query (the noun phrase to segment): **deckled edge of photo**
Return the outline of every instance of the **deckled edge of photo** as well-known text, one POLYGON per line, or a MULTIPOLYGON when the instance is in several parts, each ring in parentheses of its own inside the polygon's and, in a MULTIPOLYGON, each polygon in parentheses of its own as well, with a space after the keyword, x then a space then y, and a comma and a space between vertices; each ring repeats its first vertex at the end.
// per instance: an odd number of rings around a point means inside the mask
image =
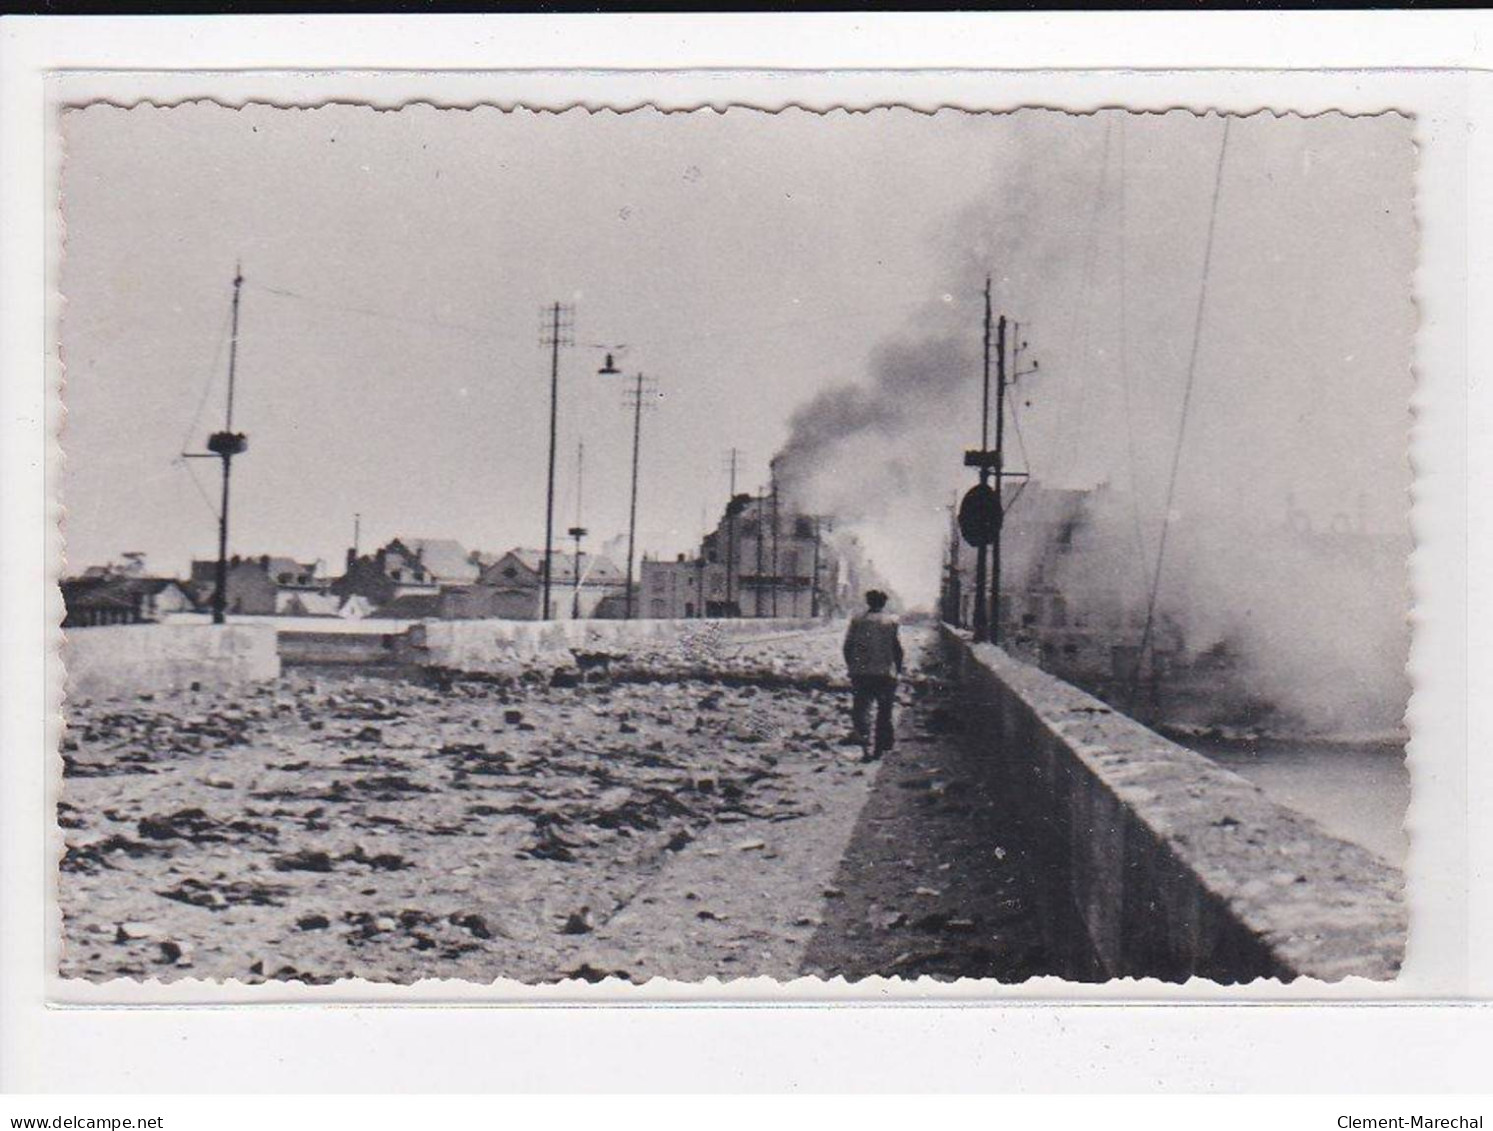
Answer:
MULTIPOLYGON (((1114 979, 1101 985, 1046 977, 1012 985, 969 979, 947 982, 875 977, 853 982, 802 978, 787 983, 761 977, 684 983, 655 978, 642 986, 611 979, 595 984, 576 981, 532 985, 502 979, 486 984, 431 979, 408 986, 354 979, 321 986, 190 979, 169 983, 122 978, 96 984, 61 978, 55 973, 61 936, 55 865, 48 881, 48 999, 58 1005, 294 1003, 469 1005, 673 1004, 723 1002, 771 1005, 798 1003, 874 1004, 939 1002, 1105 1004, 1172 1002, 1243 1002, 1404 1000, 1411 992, 1405 977, 1384 983, 1354 977, 1333 984, 1302 978, 1286 983, 1262 978, 1245 985, 1227 986, 1196 978, 1179 986, 1150 979, 1114 979)), ((58 747, 63 670, 59 653, 61 602, 55 583, 61 572, 61 532, 51 531, 49 625, 52 632, 49 734, 48 856, 53 866, 61 857, 62 836, 55 819, 62 772, 58 747)), ((64 299, 55 286, 59 261, 54 259, 49 290, 53 419, 49 506, 57 523, 65 521, 55 491, 66 442, 57 439, 66 418, 61 396, 66 371, 57 350, 57 326, 64 299)), ((449 113, 481 107, 558 114, 614 111, 591 98, 557 102, 552 109, 522 98, 449 107, 443 99, 411 98, 385 104, 377 99, 359 103, 386 110, 419 105, 449 113)), ((302 105, 300 99, 203 97, 65 97, 57 99, 55 110, 87 103, 174 105, 202 101, 232 106, 241 104, 302 105)), ((943 112, 1011 113, 1031 109, 1083 114, 1123 106, 1109 97, 1087 106, 1027 101, 998 107, 941 100, 936 106, 943 112)), ((1407 818, 1412 840, 1405 887, 1412 920, 1405 968, 1414 967, 1418 940, 1415 893, 1423 822, 1407 818)), ((1141 112, 1232 113, 1295 115, 1288 102, 1247 111, 1224 102, 1142 106, 1141 112)), ((669 112, 762 112, 762 106, 733 99, 726 104, 672 106, 665 101, 619 102, 615 113, 647 108, 669 112)), ((1419 745, 1412 732, 1409 760, 1412 777, 1411 813, 1417 815, 1419 745)), ((888 110, 930 112, 927 106, 892 103, 861 105, 848 98, 854 112, 888 110)), ((833 114, 847 111, 843 106, 819 106, 805 99, 774 108, 833 114)), ((54 255, 66 245, 62 217, 52 216, 54 255)), ((1346 116, 1362 117, 1404 113, 1393 106, 1349 112, 1346 116)), ((65 155, 56 137, 51 173, 58 178, 65 155)), ((1415 678, 1409 717, 1414 723, 1422 681, 1415 678)), ((1420 670, 1418 633, 1412 645, 1412 677, 1420 670)), ((1345 113, 1329 107, 1306 112, 1303 117, 1345 113)), ((1086 77, 1101 85, 1116 76, 1099 72, 1086 77)), ((271 84, 278 76, 259 74, 255 85, 271 84)), ((332 97, 303 104, 318 105, 350 101, 332 97)), ((305 81, 305 75, 282 76, 292 86, 305 81)), ((1420 310, 1419 273, 1412 297, 1420 310)), ((1424 141, 1416 136, 1418 156, 1425 153, 1424 141)), ((47 196, 57 202, 59 180, 47 196)), ((1419 193, 1412 204, 1420 220, 1419 193)), ((172 82, 193 81, 177 73, 172 82)))

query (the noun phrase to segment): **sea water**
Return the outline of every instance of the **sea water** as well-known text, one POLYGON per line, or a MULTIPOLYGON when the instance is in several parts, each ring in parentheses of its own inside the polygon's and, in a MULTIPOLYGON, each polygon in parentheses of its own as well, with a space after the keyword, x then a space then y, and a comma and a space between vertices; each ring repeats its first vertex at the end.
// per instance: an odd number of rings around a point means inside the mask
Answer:
POLYGON ((1256 784, 1269 798, 1310 818, 1330 834, 1362 846, 1396 868, 1403 869, 1409 842, 1403 824, 1410 797, 1410 784, 1403 743, 1316 743, 1272 738, 1247 742, 1188 738, 1184 744, 1256 784))

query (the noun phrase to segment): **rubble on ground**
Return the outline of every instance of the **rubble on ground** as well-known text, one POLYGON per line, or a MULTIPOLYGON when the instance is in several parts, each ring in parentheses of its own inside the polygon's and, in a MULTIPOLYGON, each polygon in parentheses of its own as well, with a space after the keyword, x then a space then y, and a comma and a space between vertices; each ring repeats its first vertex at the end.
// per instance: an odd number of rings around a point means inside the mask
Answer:
POLYGON ((791 976, 869 784, 856 749, 842 746, 846 721, 837 632, 727 642, 697 635, 587 669, 585 680, 439 680, 435 686, 380 676, 314 674, 290 668, 277 682, 229 696, 203 691, 161 692, 133 703, 70 703, 59 819, 67 844, 61 862, 65 977, 330 981, 350 977, 407 982, 426 977, 542 981, 603 970, 685 977, 734 972, 791 976), (685 924, 643 910, 690 885, 712 891, 708 918, 690 913, 685 924), (753 872, 781 877, 753 887, 739 878, 753 872))

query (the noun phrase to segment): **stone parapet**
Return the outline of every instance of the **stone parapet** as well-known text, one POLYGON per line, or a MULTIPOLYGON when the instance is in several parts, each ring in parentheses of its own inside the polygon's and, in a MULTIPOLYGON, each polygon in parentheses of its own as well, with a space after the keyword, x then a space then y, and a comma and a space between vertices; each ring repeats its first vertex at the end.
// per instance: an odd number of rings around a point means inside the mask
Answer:
POLYGON ((944 629, 944 650, 976 718, 972 734, 1039 845, 1050 905, 1044 911, 1052 938, 1068 944, 1067 964, 1079 978, 1150 977, 1179 981, 1195 975, 1220 981, 1307 977, 1333 982, 1351 976, 1390 981, 1403 959, 1407 927, 1402 874, 1359 846, 1331 837, 1307 818, 1272 801, 1250 782, 1159 735, 1071 685, 986 644, 972 644, 964 633, 944 629))
MULTIPOLYGON (((748 666, 770 675, 774 665, 788 678, 793 648, 775 656, 770 645, 776 640, 801 642, 807 632, 830 631, 827 622, 763 618, 719 620, 571 620, 546 622, 489 620, 428 621, 412 626, 398 642, 402 661, 413 666, 461 676, 529 677, 549 671, 605 668, 611 676, 671 678, 736 671, 748 666)), ((811 663, 816 671, 826 665, 811 663)))
POLYGON ((144 693, 192 687, 215 689, 275 679, 281 673, 274 626, 264 625, 141 624, 70 629, 65 632, 62 652, 68 697, 75 699, 104 699, 132 697, 144 693))

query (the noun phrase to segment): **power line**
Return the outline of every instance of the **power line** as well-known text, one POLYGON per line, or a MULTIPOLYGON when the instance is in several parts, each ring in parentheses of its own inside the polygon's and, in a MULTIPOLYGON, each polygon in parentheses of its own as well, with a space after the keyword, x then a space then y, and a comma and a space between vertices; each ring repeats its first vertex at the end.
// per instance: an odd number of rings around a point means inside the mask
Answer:
MULTIPOLYGON (((1077 358, 1079 366, 1087 366, 1092 339, 1092 322, 1090 297, 1093 289, 1095 268, 1098 255, 1099 218, 1102 207, 1104 190, 1108 175, 1109 158, 1114 121, 1110 119, 1106 124, 1101 157, 1085 244, 1078 302, 1076 306, 1073 330, 1068 337, 1078 340, 1077 358)), ((1085 398, 1079 397, 1067 417, 1068 426, 1062 444, 1063 462, 1070 473, 1077 460, 1077 452, 1082 435, 1085 398)))
POLYGON ((228 338, 232 315, 231 307, 223 316, 212 360, 202 392, 193 415, 177 448, 178 453, 185 451, 196 432, 203 412, 216 383, 223 350, 228 338))
POLYGON ((1172 459, 1155 568, 1148 601, 1146 618, 1133 672, 1130 698, 1133 705, 1140 675, 1140 669, 1152 633, 1155 609, 1171 521, 1171 512, 1195 380, 1197 359, 1208 288, 1222 178, 1224 168, 1231 118, 1226 115, 1217 160, 1194 327, 1188 362, 1187 376, 1176 439, 1172 459))
POLYGON ((441 319, 427 319, 398 314, 369 307, 343 303, 305 294, 282 287, 275 287, 264 284, 251 284, 253 289, 279 297, 293 299, 329 309, 337 310, 383 321, 424 326, 457 331, 476 337, 491 339, 497 336, 492 331, 479 327, 441 319))
POLYGON ((202 484, 191 464, 183 458, 179 457, 173 462, 186 470, 189 478, 210 513, 216 519, 220 516, 216 505, 212 500, 206 489, 202 484))
POLYGON ((229 333, 233 311, 229 309, 224 313, 207 378, 204 382, 202 392, 192 417, 177 448, 177 453, 170 464, 184 468, 197 493, 214 519, 219 519, 219 511, 190 463, 183 455, 196 432, 207 403, 215 387, 222 355, 229 333))
MULTIPOLYGON (((364 305, 352 304, 307 294, 288 288, 259 283, 248 283, 251 288, 261 292, 318 306, 383 321, 451 330, 477 338, 493 340, 503 337, 491 329, 451 320, 421 318, 364 305)), ((921 298, 874 307, 859 308, 851 311, 771 323, 747 324, 679 336, 663 335, 659 340, 677 344, 712 339, 755 336, 779 330, 797 329, 802 326, 872 317, 925 305, 928 299, 921 298)), ((619 352, 622 347, 598 347, 619 352)))
POLYGON ((1137 471, 1138 460, 1133 410, 1128 338, 1128 201, 1127 182, 1128 164, 1126 119, 1121 117, 1118 128, 1118 143, 1119 178, 1118 193, 1119 223, 1118 307, 1119 311, 1119 358, 1123 405, 1126 427, 1130 501, 1136 547, 1135 561, 1143 587, 1145 583, 1145 560, 1147 556, 1139 502, 1140 489, 1137 471))
POLYGON ((1005 506, 1007 510, 1014 506, 1020 495, 1031 480, 1031 465, 1027 452, 1020 426, 1019 413, 1017 406, 1017 399, 1013 398, 1011 406, 1011 420, 1022 462, 1023 469, 1028 472, 1029 477, 1019 483, 1010 503, 1005 506))

